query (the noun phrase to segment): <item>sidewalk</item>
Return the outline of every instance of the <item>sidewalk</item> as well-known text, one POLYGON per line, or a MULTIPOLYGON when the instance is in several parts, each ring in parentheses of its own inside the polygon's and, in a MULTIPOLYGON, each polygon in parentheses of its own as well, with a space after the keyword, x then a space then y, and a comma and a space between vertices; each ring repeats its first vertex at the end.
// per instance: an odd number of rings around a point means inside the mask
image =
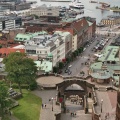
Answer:
POLYGON ((55 120, 55 114, 61 113, 61 109, 59 105, 56 105, 56 95, 58 91, 56 90, 46 90, 38 91, 40 90, 37 90, 33 91, 33 94, 37 95, 38 97, 42 98, 42 104, 46 104, 46 107, 41 108, 40 115, 40 120, 55 120), (52 103, 52 101, 50 101, 48 100, 52 98, 55 98, 53 100, 53 105, 52 103), (52 107, 53 106, 53 110, 52 112, 52 107))
POLYGON ((56 120, 55 114, 57 114, 61 112, 60 107, 61 106, 55 105, 55 102, 53 102, 53 112, 52 109, 52 103, 50 103, 46 104, 46 108, 44 107, 45 108, 41 108, 40 120, 56 120))

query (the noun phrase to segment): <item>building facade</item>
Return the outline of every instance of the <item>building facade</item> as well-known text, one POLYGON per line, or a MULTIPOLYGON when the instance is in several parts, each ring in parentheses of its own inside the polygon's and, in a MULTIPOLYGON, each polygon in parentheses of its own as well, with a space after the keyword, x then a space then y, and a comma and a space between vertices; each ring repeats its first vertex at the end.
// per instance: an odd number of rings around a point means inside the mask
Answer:
POLYGON ((120 24, 120 16, 108 16, 108 18, 104 19, 101 20, 101 23, 105 25, 113 25, 120 24))
POLYGON ((7 17, 3 16, 5 17, 0 17, 0 31, 5 30, 7 30, 20 27, 22 25, 22 21, 20 17, 7 17))
POLYGON ((54 34, 55 35, 43 35, 35 37, 33 37, 33 39, 26 42, 25 45, 26 54, 31 55, 37 55, 42 58, 46 58, 46 57, 50 52, 53 56, 53 66, 56 66, 58 62, 65 58, 65 44, 64 40, 65 41, 62 36, 54 34))
POLYGON ((30 11, 30 15, 44 16, 59 16, 59 7, 50 6, 48 7, 45 5, 43 5, 35 8, 31 8, 30 11))

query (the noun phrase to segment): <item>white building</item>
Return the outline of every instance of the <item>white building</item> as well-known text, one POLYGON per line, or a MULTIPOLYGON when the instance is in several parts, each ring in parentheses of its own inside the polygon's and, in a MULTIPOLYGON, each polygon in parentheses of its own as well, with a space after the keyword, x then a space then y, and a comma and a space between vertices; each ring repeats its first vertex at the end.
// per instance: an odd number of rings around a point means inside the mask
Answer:
POLYGON ((20 27, 22 23, 21 18, 17 17, 1 16, 3 17, 0 17, 0 31, 5 30, 7 30, 15 28, 20 27))
POLYGON ((46 5, 43 5, 35 8, 31 8, 30 11, 30 15, 44 16, 59 16, 59 7, 51 6, 47 7, 46 5))
POLYGON ((25 45, 25 50, 28 55, 37 55, 42 58, 46 58, 46 57, 50 52, 53 56, 53 66, 54 66, 60 61, 65 58, 65 43, 62 37, 62 36, 55 34, 53 35, 43 35, 35 37, 33 37, 33 39, 26 42, 25 45))

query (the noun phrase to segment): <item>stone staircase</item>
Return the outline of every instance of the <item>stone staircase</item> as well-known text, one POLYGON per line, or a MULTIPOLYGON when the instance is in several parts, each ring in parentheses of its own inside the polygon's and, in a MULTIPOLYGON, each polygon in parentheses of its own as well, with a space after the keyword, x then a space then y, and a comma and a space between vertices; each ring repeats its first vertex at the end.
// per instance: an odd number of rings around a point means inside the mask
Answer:
POLYGON ((105 87, 98 87, 98 90, 101 91, 106 92, 107 90, 107 88, 105 87))

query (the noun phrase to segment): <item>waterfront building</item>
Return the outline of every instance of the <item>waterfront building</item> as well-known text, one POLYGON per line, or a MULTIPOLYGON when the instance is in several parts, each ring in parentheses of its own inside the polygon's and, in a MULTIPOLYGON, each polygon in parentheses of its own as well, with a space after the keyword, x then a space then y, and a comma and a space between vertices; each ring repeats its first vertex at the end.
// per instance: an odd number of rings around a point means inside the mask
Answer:
POLYGON ((53 6, 49 6, 48 8, 46 5, 41 5, 41 6, 33 8, 30 9, 30 15, 44 16, 57 16, 58 18, 59 14, 59 7, 55 6, 57 7, 53 6))
POLYGON ((13 11, 17 10, 15 11, 28 9, 30 8, 30 3, 23 3, 17 4, 13 2, 14 3, 10 2, 1 2, 0 4, 0 8, 1 7, 5 9, 8 9, 13 11))
POLYGON ((113 79, 114 81, 114 83, 116 86, 119 85, 120 70, 120 66, 119 51, 120 51, 118 46, 107 46, 100 54, 102 55, 98 58, 98 62, 93 63, 90 65, 90 69, 89 74, 90 74, 92 78, 90 79, 93 81, 95 81, 99 83, 105 83, 103 82, 109 83, 110 79, 113 79))
POLYGON ((3 16, 1 17, 0 18, 0 31, 4 30, 8 30, 13 28, 17 28, 21 26, 22 25, 22 21, 20 17, 11 17, 9 16, 5 17, 7 16, 3 16))
POLYGON ((120 24, 120 16, 108 16, 108 18, 102 19, 101 22, 102 24, 111 26, 114 25, 120 24))

